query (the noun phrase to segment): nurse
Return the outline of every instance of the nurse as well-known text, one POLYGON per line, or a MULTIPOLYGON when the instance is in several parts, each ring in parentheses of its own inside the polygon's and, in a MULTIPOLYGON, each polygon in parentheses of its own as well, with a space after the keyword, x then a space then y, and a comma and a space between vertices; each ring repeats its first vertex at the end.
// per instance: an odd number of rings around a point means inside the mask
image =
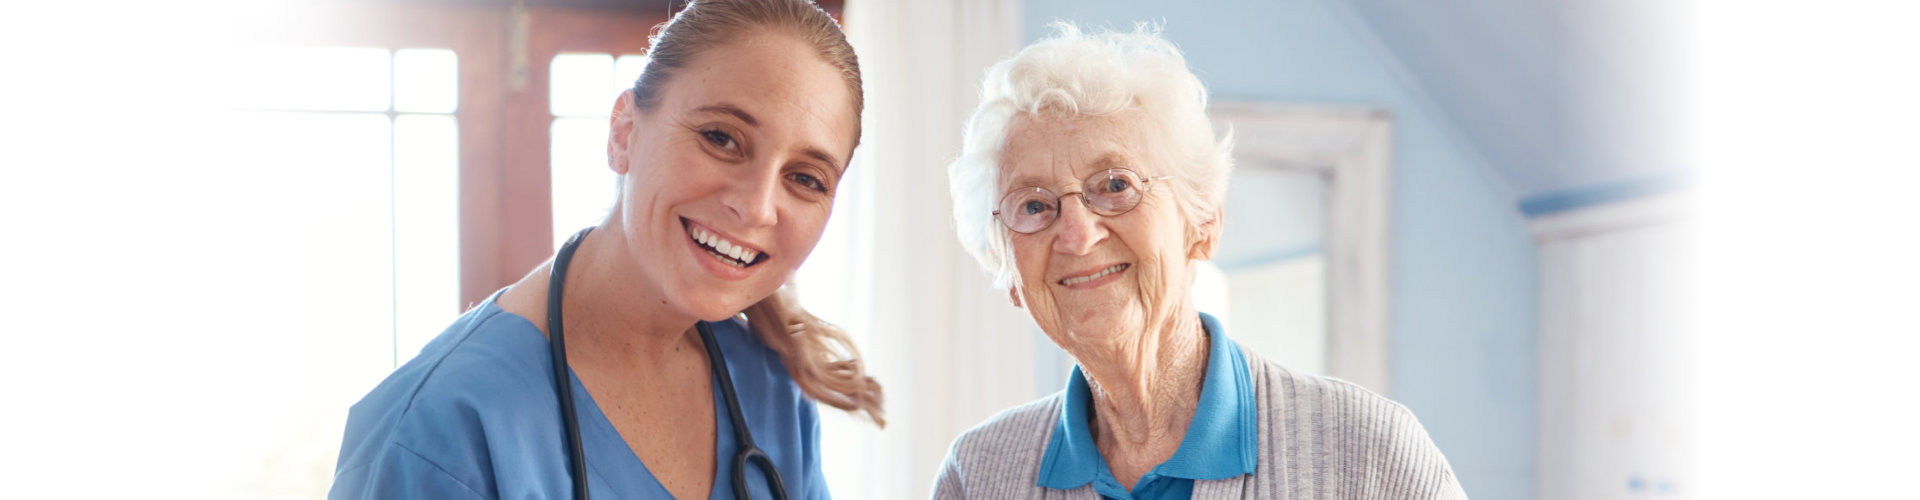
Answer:
POLYGON ((701 0, 686 7, 655 36, 643 74, 614 104, 608 146, 611 169, 619 175, 616 205, 601 223, 576 238, 577 244, 466 313, 352 408, 330 498, 575 498, 574 473, 584 473, 587 490, 599 498, 771 498, 766 477, 777 471, 790 498, 829 498, 821 473, 816 401, 883 422, 880 387, 865 372, 846 334, 798 309, 780 288, 818 242, 860 132, 861 82, 856 57, 833 19, 805 0, 701 0), (563 344, 584 467, 573 466, 549 342, 554 312, 564 318, 563 344), (770 460, 735 471, 739 442, 730 412, 739 411, 752 440, 770 460), (559 292, 559 311, 549 309, 550 292, 559 292), (738 405, 722 395, 729 378, 738 405))

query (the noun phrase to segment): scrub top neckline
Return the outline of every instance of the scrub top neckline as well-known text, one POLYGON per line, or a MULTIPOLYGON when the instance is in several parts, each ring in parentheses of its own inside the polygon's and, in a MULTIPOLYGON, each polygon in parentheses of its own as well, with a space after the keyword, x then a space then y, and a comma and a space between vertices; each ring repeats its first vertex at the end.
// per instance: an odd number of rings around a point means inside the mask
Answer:
MULTIPOLYGON (((587 468, 615 491, 649 491, 658 498, 676 498, 665 487, 612 423, 577 373, 569 365, 568 370, 576 405, 585 411, 578 411, 587 468), (620 465, 611 469, 616 471, 634 468, 646 472, 644 476, 629 474, 609 474, 605 466, 609 460, 620 465)), ((715 430, 714 449, 715 467, 708 498, 726 498, 732 496, 729 467, 724 467, 720 459, 732 455, 724 451, 732 448, 732 427, 730 419, 722 418, 728 411, 722 406, 724 398, 720 392, 717 377, 709 372, 711 404, 714 408, 715 430)), ((543 345, 550 340, 535 323, 523 316, 500 308, 495 300, 504 290, 487 300, 487 306, 526 324, 543 345)), ((726 368, 731 372, 733 367, 729 363, 726 368)), ((716 329, 716 341, 721 333, 716 329)))

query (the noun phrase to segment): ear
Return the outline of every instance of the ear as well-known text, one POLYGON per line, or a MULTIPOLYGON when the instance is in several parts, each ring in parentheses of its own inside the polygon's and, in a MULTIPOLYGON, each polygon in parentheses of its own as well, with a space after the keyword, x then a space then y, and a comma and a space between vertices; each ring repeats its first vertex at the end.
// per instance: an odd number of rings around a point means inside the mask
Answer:
POLYGON ((610 128, 607 145, 609 161, 611 170, 620 175, 626 174, 630 166, 631 146, 630 142, 638 117, 638 111, 633 100, 633 92, 621 92, 614 105, 610 119, 610 128))
POLYGON ((1207 261, 1213 257, 1218 248, 1220 239, 1224 226, 1224 209, 1216 206, 1212 211, 1210 219, 1195 227, 1190 234, 1188 259, 1199 261, 1207 261))
POLYGON ((1024 308, 1023 304, 1021 300, 1020 293, 1018 286, 1010 286, 1008 289, 1010 300, 1015 308, 1024 308))

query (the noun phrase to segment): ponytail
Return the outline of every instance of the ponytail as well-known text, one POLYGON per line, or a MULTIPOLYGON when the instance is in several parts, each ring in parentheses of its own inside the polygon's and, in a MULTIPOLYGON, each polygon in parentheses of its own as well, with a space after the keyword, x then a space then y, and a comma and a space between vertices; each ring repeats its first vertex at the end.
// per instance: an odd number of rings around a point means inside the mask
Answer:
MULTIPOLYGON (((864 108, 863 86, 858 61, 839 24, 819 6, 808 0, 698 0, 687 5, 651 38, 648 61, 633 88, 636 108, 649 111, 659 101, 666 85, 678 71, 690 64, 698 53, 761 30, 775 30, 796 35, 815 50, 821 59, 838 70, 852 99, 853 115, 859 116, 864 108)), ((857 414, 864 412, 876 425, 884 426, 881 386, 867 374, 856 350, 846 332, 802 310, 784 287, 744 311, 757 337, 778 354, 803 392, 819 402, 857 414)), ((856 119, 854 134, 855 143, 860 135, 856 119)))
POLYGON ((801 308, 785 286, 748 308, 744 312, 752 329, 762 342, 780 355, 792 378, 806 394, 818 402, 856 414, 864 413, 875 425, 885 428, 882 388, 875 379, 867 375, 857 349, 845 331, 812 315, 801 308))

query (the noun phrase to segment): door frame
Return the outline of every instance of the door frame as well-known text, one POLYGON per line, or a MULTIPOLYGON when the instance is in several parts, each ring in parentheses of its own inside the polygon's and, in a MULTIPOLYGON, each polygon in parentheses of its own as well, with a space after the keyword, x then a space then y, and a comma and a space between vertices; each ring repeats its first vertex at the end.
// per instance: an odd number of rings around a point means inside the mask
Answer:
POLYGON ((1327 227, 1322 247, 1326 261, 1327 325, 1327 366, 1329 375, 1359 384, 1379 394, 1391 396, 1390 341, 1390 225, 1393 127, 1389 111, 1367 107, 1232 101, 1214 101, 1208 109, 1216 130, 1230 130, 1235 139, 1233 155, 1237 165, 1261 164, 1312 170, 1326 179, 1327 227))

